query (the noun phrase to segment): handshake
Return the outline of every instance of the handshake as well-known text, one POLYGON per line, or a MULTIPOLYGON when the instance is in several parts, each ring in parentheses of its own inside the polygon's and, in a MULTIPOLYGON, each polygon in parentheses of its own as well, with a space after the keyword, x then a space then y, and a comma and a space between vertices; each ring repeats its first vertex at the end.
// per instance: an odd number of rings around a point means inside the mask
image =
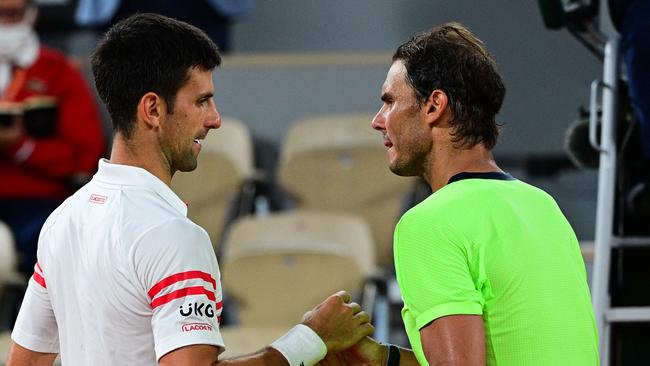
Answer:
POLYGON ((47 137, 53 135, 56 127, 56 117, 58 109, 58 104, 56 98, 47 96, 34 96, 28 98, 21 102, 0 102, 0 129, 22 129, 24 133, 32 137, 47 137))
MULTIPOLYGON (((290 366, 308 366, 318 363, 319 366, 336 366, 353 365, 386 366, 389 353, 388 347, 369 337, 374 330, 368 314, 362 310, 359 304, 351 302, 351 295, 341 290, 327 299, 305 314, 300 324, 293 328, 286 334, 270 345, 286 358, 290 366)), ((391 353, 392 363, 398 366, 400 357, 391 353)))

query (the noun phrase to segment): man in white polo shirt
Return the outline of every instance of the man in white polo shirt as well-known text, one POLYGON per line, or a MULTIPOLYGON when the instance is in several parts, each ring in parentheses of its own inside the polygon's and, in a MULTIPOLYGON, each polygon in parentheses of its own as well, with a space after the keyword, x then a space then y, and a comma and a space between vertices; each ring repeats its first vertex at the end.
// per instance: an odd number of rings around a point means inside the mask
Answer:
MULTIPOLYGON (((99 161, 99 170, 91 182, 65 201, 47 220, 40 234, 37 262, 13 334, 8 366, 51 365, 59 352, 64 365, 215 365, 224 346, 219 330, 222 299, 218 265, 207 233, 186 217, 187 206, 168 188, 175 171, 190 171, 196 168, 201 142, 210 130, 220 127, 220 118, 213 99, 212 70, 221 63, 216 46, 201 31, 187 24, 154 14, 134 15, 115 25, 106 35, 91 58, 96 87, 110 113, 115 131, 111 159, 99 161)), ((331 296, 305 315, 302 322, 268 347, 252 355, 226 361, 233 364, 309 366, 321 360, 327 351, 342 351, 373 331, 368 316, 344 291, 331 296)))

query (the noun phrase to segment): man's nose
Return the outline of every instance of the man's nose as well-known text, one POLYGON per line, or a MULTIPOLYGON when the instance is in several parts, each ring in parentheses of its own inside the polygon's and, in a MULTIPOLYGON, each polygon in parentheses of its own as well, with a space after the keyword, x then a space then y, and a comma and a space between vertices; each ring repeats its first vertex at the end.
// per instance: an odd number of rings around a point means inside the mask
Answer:
POLYGON ((212 98, 211 100, 211 104, 212 114, 213 114, 209 120, 207 125, 206 127, 214 129, 218 129, 221 125, 221 116, 216 105, 216 104, 212 98))
POLYGON ((376 130, 380 130, 384 129, 384 119, 380 109, 377 113, 373 118, 371 123, 371 127, 376 130))

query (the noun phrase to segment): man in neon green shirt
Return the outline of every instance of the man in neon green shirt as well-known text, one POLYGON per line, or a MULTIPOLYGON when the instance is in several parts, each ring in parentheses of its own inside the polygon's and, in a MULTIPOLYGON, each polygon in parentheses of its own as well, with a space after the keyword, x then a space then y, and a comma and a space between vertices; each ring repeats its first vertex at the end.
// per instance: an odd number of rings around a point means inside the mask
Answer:
POLYGON ((372 127, 383 134, 391 171, 402 176, 421 176, 430 184, 433 194, 402 217, 395 230, 394 245, 397 278, 404 301, 402 315, 413 351, 402 349, 397 352, 368 339, 351 351, 329 357, 330 364, 358 363, 393 366, 419 363, 423 365, 598 365, 597 335, 584 266, 575 234, 554 200, 545 192, 513 178, 498 167, 490 151, 497 142, 498 126, 495 120, 505 94, 505 88, 494 61, 480 40, 459 23, 447 23, 414 37, 398 48, 381 91, 383 105, 373 120, 372 127))

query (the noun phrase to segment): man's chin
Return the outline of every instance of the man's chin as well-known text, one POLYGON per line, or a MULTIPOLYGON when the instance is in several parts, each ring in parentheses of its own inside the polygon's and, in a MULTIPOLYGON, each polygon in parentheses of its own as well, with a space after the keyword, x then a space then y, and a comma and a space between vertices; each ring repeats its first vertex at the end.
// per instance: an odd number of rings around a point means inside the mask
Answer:
POLYGON ((196 160, 195 160, 191 162, 186 162, 186 163, 179 166, 177 170, 181 172, 189 172, 193 171, 197 168, 197 164, 198 165, 196 160))
POLYGON ((411 166, 396 164, 391 163, 389 167, 392 173, 399 176, 406 177, 421 176, 421 172, 420 169, 417 169, 411 166))

